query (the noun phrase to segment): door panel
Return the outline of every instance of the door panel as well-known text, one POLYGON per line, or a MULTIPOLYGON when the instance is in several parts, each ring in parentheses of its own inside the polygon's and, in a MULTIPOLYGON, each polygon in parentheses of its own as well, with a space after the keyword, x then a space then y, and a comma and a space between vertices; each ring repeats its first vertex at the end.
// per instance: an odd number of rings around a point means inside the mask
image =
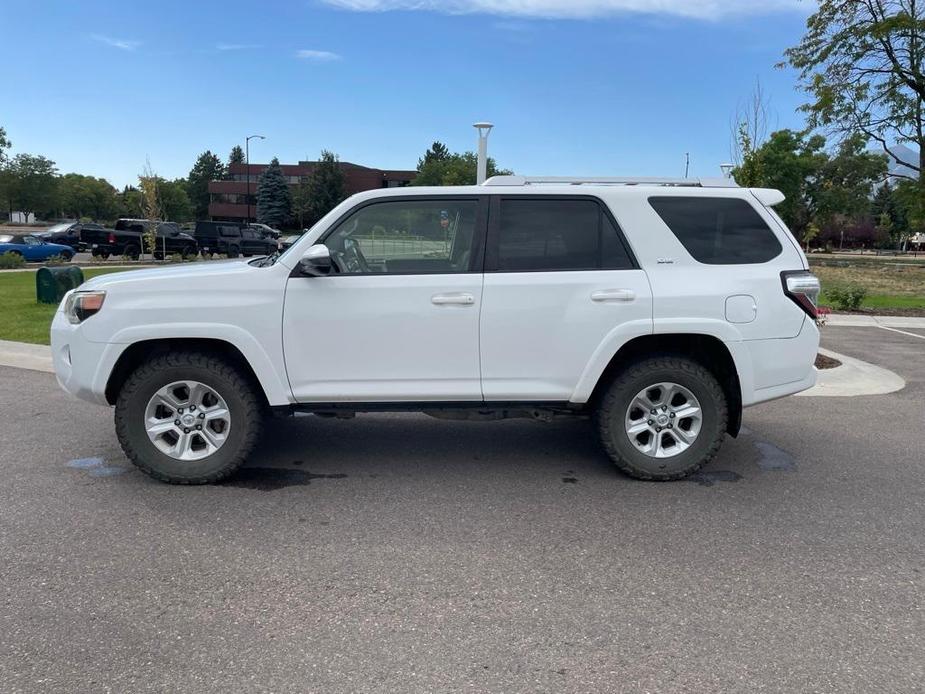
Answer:
POLYGON ((482 399, 479 364, 479 317, 482 301, 482 257, 488 201, 470 196, 396 196, 358 205, 319 239, 327 246, 336 270, 329 276, 307 278, 296 275, 288 280, 284 309, 283 338, 287 370, 295 399, 302 402, 478 401, 482 399))
POLYGON ((483 293, 483 306, 481 326, 482 386, 486 400, 569 400, 596 351, 612 332, 634 321, 638 325, 626 332, 651 333, 652 302, 647 278, 643 270, 611 270, 605 271, 486 274, 483 293))
POLYGON ((615 221, 599 200, 590 196, 507 196, 493 200, 489 227, 481 323, 482 388, 486 400, 571 400, 585 372, 597 369, 602 358, 608 360, 624 337, 652 333, 652 296, 647 276, 638 266, 615 221))

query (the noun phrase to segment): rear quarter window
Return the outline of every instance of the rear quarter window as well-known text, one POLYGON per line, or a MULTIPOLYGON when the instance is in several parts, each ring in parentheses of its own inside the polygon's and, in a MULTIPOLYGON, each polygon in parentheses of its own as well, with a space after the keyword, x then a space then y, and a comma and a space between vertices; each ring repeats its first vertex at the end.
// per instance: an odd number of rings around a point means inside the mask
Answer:
POLYGON ((694 259, 701 263, 715 265, 758 264, 767 262, 777 257, 783 249, 777 237, 754 208, 745 200, 734 198, 718 198, 683 196, 656 196, 648 198, 650 205, 694 259))

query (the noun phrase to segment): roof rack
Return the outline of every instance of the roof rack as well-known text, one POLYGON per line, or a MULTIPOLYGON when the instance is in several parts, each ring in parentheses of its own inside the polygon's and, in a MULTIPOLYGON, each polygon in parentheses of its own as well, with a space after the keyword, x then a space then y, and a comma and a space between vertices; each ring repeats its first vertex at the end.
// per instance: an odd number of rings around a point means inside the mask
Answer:
POLYGON ((530 177, 514 175, 492 177, 486 180, 483 185, 495 187, 517 187, 535 185, 561 185, 630 186, 700 187, 705 188, 735 188, 739 185, 731 178, 698 179, 642 178, 632 177, 628 178, 614 177, 530 177))

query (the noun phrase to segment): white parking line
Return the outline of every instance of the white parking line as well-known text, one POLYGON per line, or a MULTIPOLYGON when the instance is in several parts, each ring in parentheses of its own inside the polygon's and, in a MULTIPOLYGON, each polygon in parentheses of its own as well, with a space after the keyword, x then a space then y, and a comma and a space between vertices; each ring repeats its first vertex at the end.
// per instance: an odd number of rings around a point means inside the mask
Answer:
POLYGON ((925 339, 925 335, 918 334, 909 332, 895 328, 882 325, 878 325, 879 328, 890 331, 914 337, 921 339, 925 339))

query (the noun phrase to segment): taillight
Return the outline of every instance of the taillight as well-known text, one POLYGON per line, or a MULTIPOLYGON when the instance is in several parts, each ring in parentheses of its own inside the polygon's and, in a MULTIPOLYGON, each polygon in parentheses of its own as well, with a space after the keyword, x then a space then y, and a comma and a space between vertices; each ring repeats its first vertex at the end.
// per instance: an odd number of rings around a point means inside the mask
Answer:
POLYGON ((113 233, 110 233, 108 236, 107 242, 113 245, 116 241, 115 237, 113 233))
POLYGON ((782 272, 781 276, 784 293, 809 315, 814 321, 818 316, 817 308, 821 287, 819 279, 809 271, 803 271, 794 271, 782 272))

